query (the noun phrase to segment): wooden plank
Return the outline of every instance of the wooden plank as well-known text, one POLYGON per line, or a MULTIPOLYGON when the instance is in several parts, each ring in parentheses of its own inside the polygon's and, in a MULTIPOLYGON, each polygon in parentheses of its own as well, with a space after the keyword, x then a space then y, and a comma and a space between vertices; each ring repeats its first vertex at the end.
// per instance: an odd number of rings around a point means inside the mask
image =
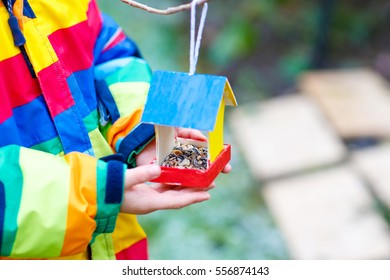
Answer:
POLYGON ((320 105, 322 109, 342 138, 348 139, 369 137, 380 138, 390 138, 390 92, 389 85, 385 79, 377 73, 369 69, 362 69, 337 70, 317 71, 308 72, 302 75, 298 82, 298 87, 301 92, 306 94, 314 99, 320 105))
POLYGON ((390 241, 389 228, 380 214, 376 211, 373 200, 365 187, 351 168, 344 166, 303 176, 270 183, 263 188, 263 194, 280 230, 284 236, 293 259, 388 259, 390 255, 390 241))
POLYGON ((232 131, 232 135, 235 139, 254 176, 261 180, 272 179, 309 169, 334 163, 343 160, 346 154, 346 149, 316 105, 305 96, 297 94, 289 96, 277 98, 255 104, 241 106, 232 110, 229 121, 232 131))

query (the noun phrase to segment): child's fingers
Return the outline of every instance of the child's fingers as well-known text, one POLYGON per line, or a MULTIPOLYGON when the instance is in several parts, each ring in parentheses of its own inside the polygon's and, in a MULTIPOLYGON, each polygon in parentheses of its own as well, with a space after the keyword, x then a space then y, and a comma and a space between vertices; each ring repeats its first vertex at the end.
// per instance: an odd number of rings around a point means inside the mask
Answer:
POLYGON ((159 166, 152 164, 150 164, 126 170, 125 181, 125 187, 127 188, 137 184, 144 183, 153 179, 157 177, 161 174, 161 170, 159 166))
POLYGON ((228 173, 232 170, 232 166, 228 163, 224 168, 222 171, 222 173, 228 174, 226 173, 228 173))
POLYGON ((203 141, 207 141, 207 139, 206 137, 201 131, 193 129, 181 128, 177 130, 177 136, 183 138, 196 140, 203 141))

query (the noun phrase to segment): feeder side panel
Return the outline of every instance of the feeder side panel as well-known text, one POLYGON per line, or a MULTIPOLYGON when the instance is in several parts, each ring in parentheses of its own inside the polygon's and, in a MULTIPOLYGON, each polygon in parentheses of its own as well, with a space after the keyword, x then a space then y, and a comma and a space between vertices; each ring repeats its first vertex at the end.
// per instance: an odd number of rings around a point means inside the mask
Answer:
POLYGON ((172 127, 155 125, 156 137, 156 141, 157 149, 156 151, 157 155, 156 160, 158 165, 161 165, 164 160, 170 153, 174 147, 175 145, 174 132, 174 128, 172 127))
POLYGON ((209 143, 210 151, 209 150, 210 158, 210 163, 214 162, 214 161, 223 149, 224 147, 223 143, 224 125, 224 120, 225 102, 224 98, 221 100, 214 130, 209 133, 209 139, 210 145, 209 143))
POLYGON ((224 98, 226 102, 226 105, 231 106, 238 106, 238 104, 229 82, 226 79, 226 83, 224 89, 224 98))

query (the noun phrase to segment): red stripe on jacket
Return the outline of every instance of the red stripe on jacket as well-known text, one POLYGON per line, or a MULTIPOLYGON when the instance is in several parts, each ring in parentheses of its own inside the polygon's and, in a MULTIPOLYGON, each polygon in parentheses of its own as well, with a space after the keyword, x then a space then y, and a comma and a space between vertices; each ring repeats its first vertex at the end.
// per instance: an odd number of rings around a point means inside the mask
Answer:
POLYGON ((58 30, 53 33, 48 37, 61 63, 62 68, 63 67, 65 76, 68 77, 74 72, 87 69, 91 67, 93 62, 93 50, 96 37, 90 36, 90 29, 86 20, 70 27, 58 30), (83 34, 89 34, 84 36, 83 34))
POLYGON ((61 64, 57 62, 40 71, 38 75, 43 90, 43 94, 48 105, 50 113, 53 118, 60 113, 68 109, 75 103, 66 80, 67 77, 78 71, 85 70, 93 66, 93 52, 96 39, 100 31, 102 24, 102 19, 95 2, 91 0, 87 14, 90 18, 86 21, 84 21, 70 27, 58 30, 49 35, 49 39, 58 57, 61 64), (46 83, 46 79, 53 79, 57 81, 56 86, 52 86, 54 83, 46 83))
POLYGON ((63 67, 65 76, 69 77, 72 73, 90 68, 93 64, 94 57, 93 56, 94 46, 97 38, 102 27, 102 18, 95 1, 90 1, 87 13, 87 20, 66 28, 57 30, 50 35, 49 39, 61 63, 62 68, 63 67))
POLYGON ((148 259, 147 248, 147 238, 144 238, 127 248, 116 254, 116 259, 119 260, 146 260, 148 259))
POLYGON ((75 104, 75 103, 66 80, 66 78, 59 62, 57 61, 51 65, 41 70, 38 74, 38 78, 40 82, 44 97, 52 117, 53 118, 64 111, 68 109, 75 104))
POLYGON ((19 54, 0 62, 0 73, 2 73, 0 81, 0 123, 12 116, 12 111, 11 109, 28 103, 36 98, 41 92, 37 79, 32 78, 27 67, 22 55, 19 54))
POLYGON ((97 38, 101 30, 102 26, 102 17, 98 7, 96 1, 91 1, 89 4, 88 10, 87 12, 88 24, 93 35, 93 37, 95 37, 97 38))

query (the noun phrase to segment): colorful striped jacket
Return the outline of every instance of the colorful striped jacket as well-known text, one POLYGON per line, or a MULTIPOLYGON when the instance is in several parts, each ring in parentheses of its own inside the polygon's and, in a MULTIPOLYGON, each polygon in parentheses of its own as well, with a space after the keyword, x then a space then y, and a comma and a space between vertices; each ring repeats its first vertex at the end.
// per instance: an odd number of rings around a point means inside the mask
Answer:
POLYGON ((147 258, 146 236, 134 215, 118 214, 123 194, 124 172, 127 166, 116 157, 106 157, 116 153, 123 155, 129 165, 133 165, 134 157, 154 135, 153 128, 139 123, 151 76, 150 68, 140 57, 137 47, 110 18, 101 14, 95 0, 3 0, 0 4, 0 252, 0 258, 141 259, 147 258))

